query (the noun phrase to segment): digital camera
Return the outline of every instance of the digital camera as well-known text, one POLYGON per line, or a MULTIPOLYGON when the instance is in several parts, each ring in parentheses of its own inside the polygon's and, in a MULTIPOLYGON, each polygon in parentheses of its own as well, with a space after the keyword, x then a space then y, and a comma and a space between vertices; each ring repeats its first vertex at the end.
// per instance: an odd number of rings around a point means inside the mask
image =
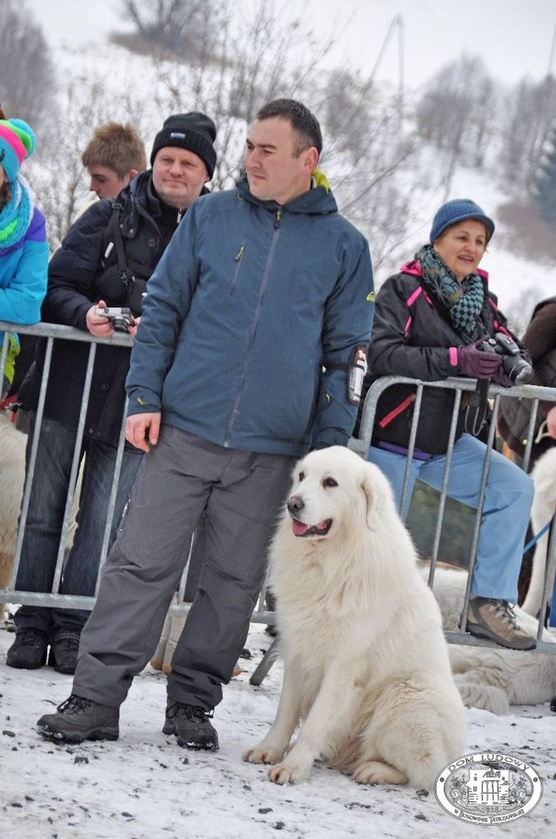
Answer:
POLYGON ((496 332, 494 337, 488 339, 479 346, 479 350, 498 354, 502 356, 502 365, 505 373, 513 384, 523 384, 530 380, 533 374, 533 368, 526 360, 521 357, 521 351, 519 347, 511 337, 502 332, 496 332))
POLYGON ((128 333, 128 327, 133 326, 135 322, 133 315, 130 309, 126 307, 97 307, 95 310, 95 315, 105 317, 114 321, 113 327, 116 332, 128 333))

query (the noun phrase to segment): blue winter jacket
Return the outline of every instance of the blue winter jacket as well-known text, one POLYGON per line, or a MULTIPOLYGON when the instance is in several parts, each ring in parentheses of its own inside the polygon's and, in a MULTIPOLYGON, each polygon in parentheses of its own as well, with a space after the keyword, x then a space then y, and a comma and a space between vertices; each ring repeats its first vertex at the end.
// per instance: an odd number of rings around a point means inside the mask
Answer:
POLYGON ((374 303, 372 270, 367 240, 338 213, 334 197, 324 186, 315 187, 283 206, 253 198, 244 177, 234 190, 211 194, 194 202, 151 277, 126 383, 130 414, 161 410, 163 422, 219 445, 245 450, 301 456, 313 445, 346 444, 355 423, 356 407, 348 398, 348 366, 354 349, 369 342, 374 303))
POLYGON ((30 223, 24 237, 9 248, 0 248, 0 319, 21 324, 33 324, 41 320, 41 304, 46 292, 49 249, 46 239, 46 231, 45 218, 38 209, 34 208, 30 223))

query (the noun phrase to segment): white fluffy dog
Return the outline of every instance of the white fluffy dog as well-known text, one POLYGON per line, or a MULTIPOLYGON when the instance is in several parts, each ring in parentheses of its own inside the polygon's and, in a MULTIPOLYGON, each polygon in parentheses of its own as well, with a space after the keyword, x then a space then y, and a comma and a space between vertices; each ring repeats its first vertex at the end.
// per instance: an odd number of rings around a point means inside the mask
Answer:
MULTIPOLYGON (((556 652, 517 651, 496 646, 490 647, 449 644, 450 660, 456 683, 465 705, 484 709, 496 714, 508 713, 511 705, 532 705, 545 703, 556 695, 556 652)), ((433 589, 441 609, 444 628, 448 631, 457 632, 467 583, 467 571, 440 565, 435 570, 433 589)), ((538 621, 515 606, 515 613, 521 626, 536 637, 538 629, 538 621)), ((555 636, 543 630, 542 641, 556 643, 555 636)), ((428 579, 430 564, 423 562, 421 566, 424 579, 428 579)))
MULTIPOLYGON (((553 517, 556 510, 556 447, 548 450, 537 461, 531 473, 535 488, 534 500, 531 510, 531 524, 534 534, 540 533, 543 528, 553 517)), ((536 545, 533 559, 531 581, 522 608, 526 612, 531 615, 537 616, 541 609, 541 602, 546 563, 549 535, 548 530, 539 539, 536 545)), ((547 594, 552 597, 552 588, 547 594)))
POLYGON ((369 464, 347 448, 333 447, 309 454, 297 464, 287 508, 270 549, 270 585, 277 599, 277 619, 284 662, 284 680, 276 720, 264 740, 242 756, 249 762, 273 764, 268 776, 277 783, 301 782, 309 778, 314 761, 321 758, 330 765, 352 775, 357 782, 373 784, 409 784, 416 788, 431 788, 438 772, 450 761, 464 753, 466 745, 465 710, 451 673, 438 604, 420 573, 413 544, 398 515, 388 481, 376 466, 369 464), (289 748, 294 729, 302 722, 296 742, 289 748))

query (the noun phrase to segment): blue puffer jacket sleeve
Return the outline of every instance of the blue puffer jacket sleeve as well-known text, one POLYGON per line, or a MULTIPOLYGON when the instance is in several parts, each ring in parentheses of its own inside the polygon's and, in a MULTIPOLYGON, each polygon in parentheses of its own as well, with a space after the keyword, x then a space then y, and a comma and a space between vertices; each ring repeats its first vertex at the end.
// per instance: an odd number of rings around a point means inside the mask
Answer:
POLYGON ((6 253, 0 253, 0 319, 21 324, 33 324, 41 320, 41 305, 47 289, 47 274, 49 250, 46 240, 46 228, 44 216, 35 208, 24 239, 6 253))
POLYGON ((331 445, 346 445, 355 423, 358 406, 348 398, 348 385, 349 367, 355 347, 362 346, 367 350, 374 311, 374 297, 372 285, 372 268, 367 242, 362 237, 346 246, 342 264, 342 271, 335 289, 326 305, 322 339, 324 370, 322 376, 314 433, 313 446, 319 448, 331 445))

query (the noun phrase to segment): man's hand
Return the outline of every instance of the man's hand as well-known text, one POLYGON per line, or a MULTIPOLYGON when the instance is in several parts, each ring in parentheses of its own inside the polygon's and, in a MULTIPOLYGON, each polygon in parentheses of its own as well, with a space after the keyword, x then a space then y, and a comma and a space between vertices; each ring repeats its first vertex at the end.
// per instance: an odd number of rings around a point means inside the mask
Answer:
POLYGON ((159 436, 161 415, 160 412, 151 412, 149 413, 142 413, 130 416, 126 419, 126 438, 129 443, 145 452, 149 452, 151 447, 157 444, 159 436))
POLYGON ((97 304, 93 305, 88 311, 86 317, 87 330, 95 337, 104 338, 110 337, 114 334, 113 321, 103 316, 97 315, 95 313, 97 307, 105 308, 107 304, 101 299, 97 304))

